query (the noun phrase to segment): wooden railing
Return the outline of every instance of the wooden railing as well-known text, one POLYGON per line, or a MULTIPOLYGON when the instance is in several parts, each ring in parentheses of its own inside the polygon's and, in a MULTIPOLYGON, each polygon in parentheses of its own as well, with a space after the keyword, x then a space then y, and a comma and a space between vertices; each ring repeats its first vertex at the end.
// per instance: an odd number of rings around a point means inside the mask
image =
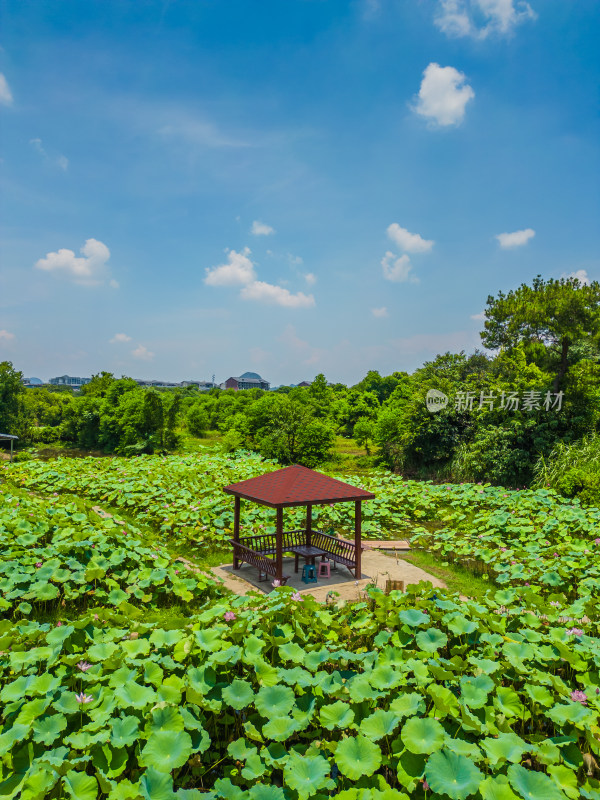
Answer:
POLYGON ((356 559, 356 548, 354 544, 337 538, 327 534, 316 531, 312 533, 311 543, 316 547, 319 547, 326 551, 333 559, 348 566, 354 566, 356 559))
MULTIPOLYGON (((240 538, 240 543, 254 550, 263 554, 274 554, 276 551, 276 533, 263 534, 240 538)), ((303 530, 284 531, 282 535, 283 552, 286 552, 287 548, 306 544, 306 532, 303 530)))
MULTIPOLYGON (((257 568, 259 572, 275 576, 276 565, 274 560, 267 557, 276 554, 276 533, 269 533, 243 537, 237 543, 232 539, 228 540, 232 543, 234 550, 234 569, 239 568, 238 562, 246 562, 257 568)), ((356 549, 355 544, 321 532, 310 529, 310 536, 311 545, 322 549, 335 562, 354 568, 356 563, 356 549)), ((297 546, 306 545, 307 541, 307 532, 303 529, 290 530, 282 533, 282 555, 297 546)))
MULTIPOLYGON (((276 564, 274 560, 269 558, 264 554, 252 549, 241 542, 237 543, 232 540, 234 552, 234 569, 239 568, 239 562, 245 562, 256 568, 259 572, 259 580, 266 580, 268 575, 276 578, 276 564), (260 576, 264 574, 264 579, 260 576)), ((290 577, 285 575, 281 578, 284 585, 290 577)))

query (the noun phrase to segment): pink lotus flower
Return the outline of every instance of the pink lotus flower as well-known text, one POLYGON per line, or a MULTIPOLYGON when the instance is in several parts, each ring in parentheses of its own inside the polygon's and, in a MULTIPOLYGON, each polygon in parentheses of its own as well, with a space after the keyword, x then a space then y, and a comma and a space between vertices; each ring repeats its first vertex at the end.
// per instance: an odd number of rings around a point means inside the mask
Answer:
POLYGON ((503 552, 506 552, 507 550, 507 548, 506 547, 502 547, 499 549, 503 552))
POLYGON ((554 552, 553 555, 554 557, 558 557, 558 553, 556 552, 554 552))
POLYGON ((422 782, 423 790, 425 791, 427 791, 431 788, 430 787, 426 779, 423 779, 422 782))
POLYGON ((584 635, 584 630, 574 627, 573 628, 567 629, 566 630, 567 635, 570 635, 579 637, 584 635))
POLYGON ((35 567, 37 568, 41 568, 42 566, 42 562, 36 562, 35 567))
POLYGON ((87 704, 93 701, 94 698, 90 695, 87 695, 83 692, 78 695, 76 695, 76 699, 79 704, 87 704))
POLYGON ((560 608, 561 606, 560 602, 556 601, 550 601, 550 605, 557 608, 560 608))
POLYGON ((272 582, 272 586, 275 588, 281 586, 281 581, 277 579, 276 579, 272 582))
POLYGON ((92 666, 93 665, 86 661, 82 661, 78 662, 77 667, 83 672, 85 672, 91 668, 92 666))
POLYGON ((595 544, 600 544, 600 538, 595 538, 594 541, 595 544))
POLYGON ((61 625, 64 624, 60 621, 57 622, 57 627, 63 626, 61 625))
POLYGON ((94 620, 98 620, 99 618, 99 616, 96 612, 93 616, 94 620))
POLYGON ((235 613, 231 611, 227 611, 224 615, 224 619, 227 621, 232 621, 236 619, 236 615, 235 613))
POLYGON ((291 599, 298 602, 302 602, 304 600, 303 599, 299 592, 295 592, 291 595, 291 599))
POLYGON ((576 691, 571 692, 570 696, 572 701, 580 703, 585 706, 587 705, 587 695, 583 692, 578 690, 574 690, 576 691))

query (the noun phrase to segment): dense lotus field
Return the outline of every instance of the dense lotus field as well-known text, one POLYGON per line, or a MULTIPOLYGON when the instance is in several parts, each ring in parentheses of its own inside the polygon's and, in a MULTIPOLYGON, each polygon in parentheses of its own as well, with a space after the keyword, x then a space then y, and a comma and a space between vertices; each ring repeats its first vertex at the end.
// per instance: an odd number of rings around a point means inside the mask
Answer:
MULTIPOLYGON (((255 456, 238 458, 209 453, 203 456, 55 460, 10 465, 0 476, 0 799, 155 800, 303 800, 335 796, 343 800, 578 800, 600 800, 600 646, 596 575, 600 513, 542 490, 513 492, 485 485, 434 486, 380 473, 349 481, 377 492, 377 501, 365 504, 367 530, 374 536, 410 531, 414 542, 488 574, 491 588, 484 600, 467 600, 424 584, 388 596, 372 587, 365 602, 324 606, 283 586, 266 596, 236 597, 174 560, 169 546, 180 537, 204 549, 230 536, 232 505, 222 486, 278 467, 255 456), (148 611, 161 605, 167 616, 170 603, 189 605, 188 621, 149 622, 148 611), (96 502, 133 522, 100 519, 79 498, 96 502)), ((352 528, 351 503, 320 509, 319 528, 352 528)), ((245 531, 270 529, 272 511, 244 504, 245 531)), ((294 512, 286 510, 286 524, 294 523, 294 512)))
MULTIPOLYGON (((581 600, 587 614, 600 599, 600 509, 580 507, 579 502, 562 498, 545 489, 512 491, 497 487, 468 484, 435 485, 427 482, 409 481, 378 471, 366 477, 346 479, 376 493, 376 500, 363 504, 363 535, 368 538, 410 537, 413 546, 423 547, 489 576, 496 584, 531 588, 550 601, 567 605, 581 600)), ((200 544, 223 543, 230 537, 233 523, 233 501, 221 488, 226 485, 279 467, 251 453, 241 458, 210 452, 205 455, 100 459, 59 459, 49 462, 32 461, 5 468, 10 478, 21 486, 47 492, 67 491, 126 510, 142 523, 151 525, 162 533, 165 541, 177 537, 200 544)), ((350 532, 353 526, 353 503, 314 508, 315 525, 322 529, 350 532)), ((243 533, 274 532, 274 511, 245 502, 242 515, 243 533)), ((285 521, 288 529, 303 523, 304 510, 285 509, 285 521)))
POLYGON ((0 623, 2 727, 0 796, 10 798, 72 797, 81 800, 105 797, 115 800, 185 798, 252 798, 270 800, 326 798, 335 790, 342 800, 365 798, 482 798, 486 800, 558 800, 600 797, 596 760, 600 755, 600 640, 550 618, 505 611, 505 596, 469 603, 429 590, 388 596, 371 589, 370 601, 331 610, 282 587, 263 600, 243 598, 219 601, 176 631, 120 618, 109 612, 58 626, 33 622, 0 623))
POLYGON ((66 504, 57 497, 39 498, 0 488, 0 611, 5 616, 9 614, 31 615, 50 614, 63 610, 67 613, 98 605, 121 606, 124 602, 153 607, 182 601, 199 605, 218 593, 213 583, 204 575, 193 574, 183 563, 174 561, 164 549, 145 544, 140 531, 132 525, 112 519, 101 519, 94 513, 83 513, 74 503, 66 504))

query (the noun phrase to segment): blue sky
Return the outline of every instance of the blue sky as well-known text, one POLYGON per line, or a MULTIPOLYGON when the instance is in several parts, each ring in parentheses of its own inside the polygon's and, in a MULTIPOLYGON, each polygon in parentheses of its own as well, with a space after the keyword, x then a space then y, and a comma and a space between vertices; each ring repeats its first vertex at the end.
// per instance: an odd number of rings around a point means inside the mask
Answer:
POLYGON ((509 290, 541 273, 546 278, 575 274, 582 280, 600 280, 600 147, 598 101, 600 12, 596 0, 355 0, 176 1, 66 0, 58 4, 3 0, 0 46, 1 185, 0 355, 30 376, 90 375, 101 370, 143 378, 220 380, 252 369, 275 384, 301 381, 323 371, 329 380, 356 383, 370 369, 411 371, 440 352, 478 347, 486 296, 509 290))

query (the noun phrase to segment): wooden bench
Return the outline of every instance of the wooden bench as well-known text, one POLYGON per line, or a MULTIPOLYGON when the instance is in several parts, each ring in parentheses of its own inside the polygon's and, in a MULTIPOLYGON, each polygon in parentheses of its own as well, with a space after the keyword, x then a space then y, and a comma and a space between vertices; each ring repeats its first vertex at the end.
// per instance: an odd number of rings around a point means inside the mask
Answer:
MULTIPOLYGON (((276 578, 277 574, 275 561, 264 554, 254 550, 241 543, 236 543, 230 539, 234 546, 234 569, 239 569, 239 562, 245 562, 256 568, 259 574, 258 581, 263 581, 268 580, 268 576, 276 578)), ((291 576, 288 575, 282 575, 281 584, 285 585, 291 576)))
POLYGON ((356 562, 355 554, 356 550, 354 544, 337 538, 321 532, 313 532, 311 536, 311 544, 324 550, 328 559, 332 560, 335 565, 340 564, 347 567, 351 570, 355 570, 356 562))
MULTIPOLYGON (((239 562, 246 562, 259 569, 259 580, 267 580, 266 575, 276 576, 276 568, 275 561, 268 557, 276 554, 276 533, 271 533, 242 537, 237 543, 232 539, 228 539, 234 550, 234 569, 239 569, 239 562), (260 573, 265 573, 265 578, 260 578, 260 573)), ((334 562, 334 568, 340 564, 355 572, 356 562, 356 549, 354 543, 317 531, 311 531, 310 540, 311 546, 322 551, 322 558, 326 558, 334 562)), ((297 563, 298 555, 295 551, 298 547, 302 553, 302 549, 307 547, 307 539, 306 530, 300 529, 282 533, 282 554, 290 552, 295 554, 297 563)), ((284 576, 282 583, 286 582, 290 576, 284 576)))

